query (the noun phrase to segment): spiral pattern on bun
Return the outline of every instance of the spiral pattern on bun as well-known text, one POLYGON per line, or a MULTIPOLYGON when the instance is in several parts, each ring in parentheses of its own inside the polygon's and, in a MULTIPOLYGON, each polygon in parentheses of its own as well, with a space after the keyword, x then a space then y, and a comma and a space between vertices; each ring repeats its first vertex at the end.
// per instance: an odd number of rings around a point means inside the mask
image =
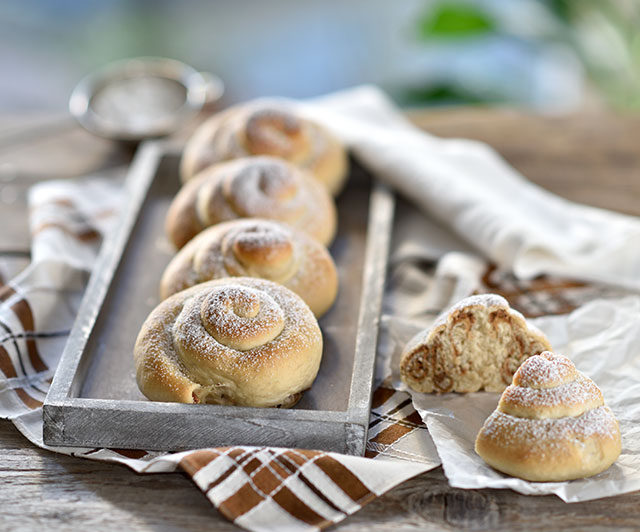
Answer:
POLYGON ((221 278, 242 276, 263 278, 283 284, 300 296, 309 306, 314 314, 318 317, 325 313, 335 300, 338 282, 335 264, 325 247, 304 233, 281 223, 262 219, 240 219, 222 223, 204 230, 184 246, 168 265, 161 280, 160 295, 164 299, 175 293, 199 283, 221 278))
POLYGON ((334 237, 336 228, 336 210, 333 200, 323 187, 298 168, 282 160, 271 157, 252 157, 228 162, 210 167, 188 183, 181 189, 169 208, 166 224, 167 233, 171 241, 180 248, 194 236, 205 228, 221 222, 239 218, 256 217, 277 220, 304 231, 324 245, 328 245, 334 237))
POLYGON ((608 468, 620 456, 621 440, 618 423, 612 411, 605 405, 601 391, 593 381, 578 371, 568 358, 549 352, 544 352, 526 360, 515 373, 512 384, 504 391, 497 408, 485 422, 476 439, 476 451, 489 465, 502 472, 533 481, 561 481, 592 476, 608 468))
POLYGON ((319 124, 302 116, 293 104, 284 100, 258 100, 233 107, 213 117, 197 130, 186 146, 181 163, 181 179, 186 182, 208 166, 227 160, 257 155, 268 155, 284 159, 293 164, 308 171, 332 193, 336 193, 342 188, 347 172, 347 159, 345 150, 337 139, 319 124))
POLYGON ((203 403, 266 407, 291 407, 298 401, 303 391, 310 388, 317 374, 322 354, 322 336, 316 320, 306 304, 289 289, 271 281, 240 277, 207 282, 175 294, 156 307, 142 326, 133 352, 140 390, 151 400, 190 403, 203 403))

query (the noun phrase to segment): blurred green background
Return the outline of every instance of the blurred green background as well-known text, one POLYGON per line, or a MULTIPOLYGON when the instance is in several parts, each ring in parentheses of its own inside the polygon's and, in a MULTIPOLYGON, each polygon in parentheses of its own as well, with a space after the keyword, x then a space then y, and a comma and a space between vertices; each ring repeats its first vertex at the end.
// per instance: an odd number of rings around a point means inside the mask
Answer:
POLYGON ((547 111, 567 111, 588 106, 604 106, 620 110, 640 109, 640 1, 634 0, 402 0, 301 1, 291 0, 196 1, 138 0, 8 0, 0 3, 0 109, 4 111, 63 110, 74 85, 86 73, 114 59, 144 55, 172 57, 221 76, 227 85, 226 103, 264 95, 307 97, 362 83, 379 83, 402 105, 432 105, 476 103, 516 105, 547 111))

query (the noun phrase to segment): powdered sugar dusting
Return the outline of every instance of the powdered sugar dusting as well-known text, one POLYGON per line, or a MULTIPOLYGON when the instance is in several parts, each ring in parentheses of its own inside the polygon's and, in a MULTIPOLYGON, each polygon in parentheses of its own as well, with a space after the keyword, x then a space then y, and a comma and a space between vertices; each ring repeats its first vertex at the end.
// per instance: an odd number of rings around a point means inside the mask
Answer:
MULTIPOLYGON (((310 322, 308 307, 291 292, 268 281, 244 278, 233 278, 230 287, 222 280, 202 284, 193 288, 188 292, 194 292, 194 297, 187 299, 180 315, 176 318, 173 330, 178 354, 183 362, 190 357, 202 357, 212 360, 221 355, 221 352, 231 352, 237 363, 255 358, 254 364, 259 364, 280 353, 289 351, 291 347, 303 349, 308 345, 309 337, 317 326, 314 319, 310 322), (262 344, 243 351, 231 348, 210 335, 202 319, 201 308, 211 294, 232 290, 236 287, 246 287, 246 285, 259 290, 265 290, 278 307, 277 312, 282 313, 284 323, 279 334, 262 344), (190 353, 189 340, 195 340, 197 353, 190 353), (280 349, 288 342, 296 344, 285 349, 280 349), (207 346, 202 345, 199 341, 207 341, 207 346), (274 284, 279 290, 272 290, 274 284)), ((249 321, 246 328, 239 322, 233 323, 229 318, 228 323, 231 329, 229 335, 235 335, 240 338, 248 338, 264 325, 249 321)))
POLYGON ((527 359, 514 374, 513 383, 523 387, 538 388, 552 388, 568 382, 574 379, 577 373, 575 366, 571 360, 566 357, 546 351, 540 354, 527 359))
MULTIPOLYGON (((225 385, 226 400, 233 404, 243 404, 251 394, 254 386, 260 386, 261 400, 256 406, 269 406, 277 404, 285 397, 309 387, 317 371, 321 355, 322 335, 313 314, 301 299, 285 287, 266 280, 239 277, 231 279, 233 290, 264 292, 283 313, 284 324, 281 331, 271 339, 244 351, 232 348, 220 342, 206 330, 201 313, 203 305, 211 295, 229 284, 229 279, 208 282, 183 291, 162 302, 152 313, 141 330, 141 340, 136 346, 136 362, 155 374, 154 382, 162 381, 178 395, 189 380, 195 388, 225 385), (282 376, 282 370, 292 371, 291 366, 303 368, 303 375, 282 376)), ((253 313, 253 304, 248 300, 239 313, 253 313)), ((243 338, 250 334, 243 330, 234 332, 243 338)))
MULTIPOLYGON (((602 403, 602 395, 599 389, 591 379, 579 373, 579 377, 575 380, 556 387, 539 389, 510 385, 505 391, 501 399, 500 408, 504 405, 516 405, 521 407, 537 409, 556 407, 560 405, 571 406, 585 404, 602 403)), ((529 417, 552 417, 543 415, 539 416, 533 415, 529 417)))
POLYGON ((200 318, 205 330, 220 343, 227 346, 238 350, 245 351, 273 340, 282 330, 284 326, 284 311, 267 293, 238 285, 230 285, 215 289, 206 296, 202 303, 200 311, 200 318))
POLYGON ((567 442, 581 443, 589 438, 595 436, 614 439, 619 431, 618 424, 612 411, 606 405, 590 410, 579 416, 550 419, 530 419, 517 417, 495 410, 487 420, 480 434, 491 440, 495 440, 506 446, 531 445, 544 442, 546 447, 565 446, 567 442))
POLYGON ((207 171, 200 181, 200 186, 194 198, 199 223, 204 227, 235 218, 258 217, 281 221, 305 232, 324 244, 328 244, 333 237, 335 229, 335 206, 331 197, 324 187, 301 169, 283 160, 266 156, 260 156, 234 160, 219 164, 207 171))

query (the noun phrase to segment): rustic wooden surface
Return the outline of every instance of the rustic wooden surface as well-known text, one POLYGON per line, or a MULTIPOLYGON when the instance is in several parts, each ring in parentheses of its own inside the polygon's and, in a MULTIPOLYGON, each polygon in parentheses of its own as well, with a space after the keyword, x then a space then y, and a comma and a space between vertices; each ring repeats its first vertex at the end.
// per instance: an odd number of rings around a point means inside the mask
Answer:
MULTIPOLYGON (((122 466, 104 464, 47 453, 33 446, 7 421, 0 421, 0 530, 159 530, 238 530, 222 518, 187 477, 180 474, 137 475, 122 466)), ((640 148, 640 117, 623 117, 606 114, 589 114, 560 117, 533 116, 510 110, 459 109, 412 112, 412 118, 421 126, 438 135, 468 137, 489 142, 530 179, 567 198, 640 216, 640 148)), ((344 531, 404 529, 423 530, 637 530, 640 519, 640 493, 578 504, 566 504, 554 496, 526 497, 507 490, 461 490, 449 488, 440 468, 407 482, 373 502, 336 528, 344 531)), ((27 186, 41 179, 69 178, 126 164, 132 156, 132 148, 99 140, 79 129, 63 115, 0 117, 0 256, 26 262, 29 250, 26 204, 27 186)))

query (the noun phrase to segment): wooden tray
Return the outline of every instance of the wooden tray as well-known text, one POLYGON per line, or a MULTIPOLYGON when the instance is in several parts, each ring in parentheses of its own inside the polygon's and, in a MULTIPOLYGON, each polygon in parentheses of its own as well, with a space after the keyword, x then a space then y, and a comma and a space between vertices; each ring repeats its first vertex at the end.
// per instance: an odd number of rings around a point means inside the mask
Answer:
POLYGON ((152 402, 143 397, 136 385, 132 351, 140 326, 158 302, 158 281, 174 252, 164 235, 164 218, 170 202, 179 188, 178 169, 181 147, 163 142, 147 142, 140 148, 132 164, 126 183, 127 201, 116 230, 105 241, 82 304, 44 406, 44 443, 59 446, 108 447, 155 450, 176 450, 242 444, 321 449, 359 455, 364 454, 368 423, 379 319, 395 201, 390 193, 354 164, 348 185, 337 201, 339 218, 338 235, 330 249, 338 268, 340 287, 337 302, 320 321, 324 339, 323 359, 317 379, 295 408, 289 410, 152 402))

